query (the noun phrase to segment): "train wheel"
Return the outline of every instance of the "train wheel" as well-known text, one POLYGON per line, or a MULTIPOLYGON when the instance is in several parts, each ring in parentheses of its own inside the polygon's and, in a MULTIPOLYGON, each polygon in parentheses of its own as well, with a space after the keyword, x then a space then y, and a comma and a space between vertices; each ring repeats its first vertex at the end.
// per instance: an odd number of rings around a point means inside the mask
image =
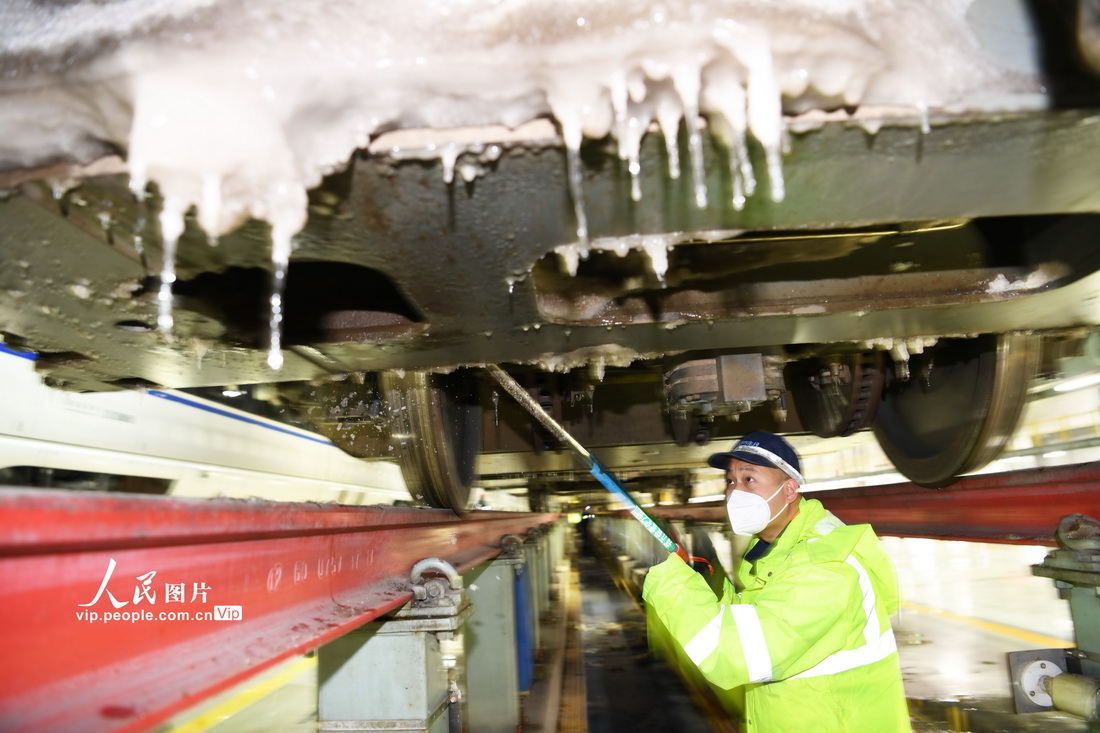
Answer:
POLYGON ((475 379, 465 372, 460 371, 449 375, 435 375, 424 372, 385 372, 380 375, 380 384, 389 409, 392 441, 398 453, 406 483, 412 497, 434 507, 450 509, 458 513, 466 511, 475 474, 475 466, 481 439, 481 409, 478 399, 475 379))
POLYGON ((787 364, 784 376, 786 387, 791 394, 802 426, 819 437, 826 438, 847 436, 871 425, 883 389, 885 356, 880 350, 825 358, 814 358, 787 364))
POLYGON ((910 359, 908 380, 894 379, 883 391, 874 422, 874 433, 882 449, 900 472, 915 483, 932 488, 945 486, 962 474, 979 469, 1000 455, 1017 426, 1039 358, 1041 341, 1036 336, 1024 334, 995 334, 966 339, 945 339, 910 359))

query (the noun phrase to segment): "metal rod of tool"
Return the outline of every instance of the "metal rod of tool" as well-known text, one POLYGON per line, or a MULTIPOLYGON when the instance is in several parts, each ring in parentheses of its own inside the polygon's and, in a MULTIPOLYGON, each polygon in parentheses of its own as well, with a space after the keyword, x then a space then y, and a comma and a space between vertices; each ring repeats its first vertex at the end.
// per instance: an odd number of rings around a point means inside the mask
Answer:
POLYGON ((546 412, 522 386, 497 365, 486 365, 486 369, 511 396, 560 441, 567 444, 586 461, 593 476, 610 491, 626 504, 632 516, 636 519, 670 552, 677 552, 677 544, 671 540, 641 508, 612 475, 604 465, 577 441, 546 412))

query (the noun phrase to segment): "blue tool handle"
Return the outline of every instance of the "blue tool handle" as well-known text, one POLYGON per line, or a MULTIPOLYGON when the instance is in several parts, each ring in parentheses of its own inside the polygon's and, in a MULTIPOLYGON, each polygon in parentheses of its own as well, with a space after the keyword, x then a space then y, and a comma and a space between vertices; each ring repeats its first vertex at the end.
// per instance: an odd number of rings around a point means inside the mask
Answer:
POLYGON ((627 504, 633 517, 639 521, 669 552, 677 552, 678 547, 637 504, 599 461, 561 427, 553 419, 513 378, 497 365, 490 364, 485 366, 487 370, 507 392, 529 411, 531 415, 557 438, 568 445, 589 464, 591 473, 610 491, 627 504))
POLYGON ((593 476, 610 491, 621 499, 628 507, 630 512, 662 546, 670 552, 677 552, 677 544, 671 540, 641 508, 600 462, 596 457, 589 454, 589 459, 592 465, 590 470, 593 476))

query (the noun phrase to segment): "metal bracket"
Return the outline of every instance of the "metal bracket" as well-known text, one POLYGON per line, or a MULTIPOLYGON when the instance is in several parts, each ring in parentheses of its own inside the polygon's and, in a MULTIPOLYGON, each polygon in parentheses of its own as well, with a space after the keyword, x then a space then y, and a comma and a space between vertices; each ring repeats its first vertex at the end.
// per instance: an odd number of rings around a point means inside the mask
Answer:
POLYGON ((1088 516, 1080 514, 1074 514, 1064 517, 1060 522, 1055 534, 1060 547, 1049 553, 1041 564, 1032 566, 1032 575, 1046 577, 1068 585, 1059 586, 1061 590, 1071 585, 1100 589, 1100 522, 1088 516))
POLYGON ((513 557, 521 555, 521 548, 524 540, 515 534, 509 534, 502 537, 500 543, 503 556, 513 557))
POLYGON ((1048 711, 1053 708, 1053 701, 1046 683, 1049 679, 1067 672, 1066 649, 1043 649, 1008 653, 1009 670, 1016 713, 1048 711))
POLYGON ((457 607, 462 603, 463 580, 450 564, 438 558, 426 558, 416 563, 410 572, 410 582, 414 598, 413 605, 419 608, 457 607), (425 576, 428 571, 434 571, 435 575, 425 576))

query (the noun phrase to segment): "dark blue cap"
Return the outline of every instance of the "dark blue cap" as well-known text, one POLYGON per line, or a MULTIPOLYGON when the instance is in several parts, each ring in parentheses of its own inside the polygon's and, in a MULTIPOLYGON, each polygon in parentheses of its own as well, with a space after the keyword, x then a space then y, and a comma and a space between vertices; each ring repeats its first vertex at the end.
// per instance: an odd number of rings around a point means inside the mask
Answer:
POLYGON ((714 454, 709 457, 708 464, 717 469, 726 470, 731 459, 737 459, 755 465, 776 468, 797 481, 800 486, 805 483, 800 470, 800 463, 798 455, 790 444, 780 436, 765 431, 755 431, 746 435, 727 452, 714 454))

